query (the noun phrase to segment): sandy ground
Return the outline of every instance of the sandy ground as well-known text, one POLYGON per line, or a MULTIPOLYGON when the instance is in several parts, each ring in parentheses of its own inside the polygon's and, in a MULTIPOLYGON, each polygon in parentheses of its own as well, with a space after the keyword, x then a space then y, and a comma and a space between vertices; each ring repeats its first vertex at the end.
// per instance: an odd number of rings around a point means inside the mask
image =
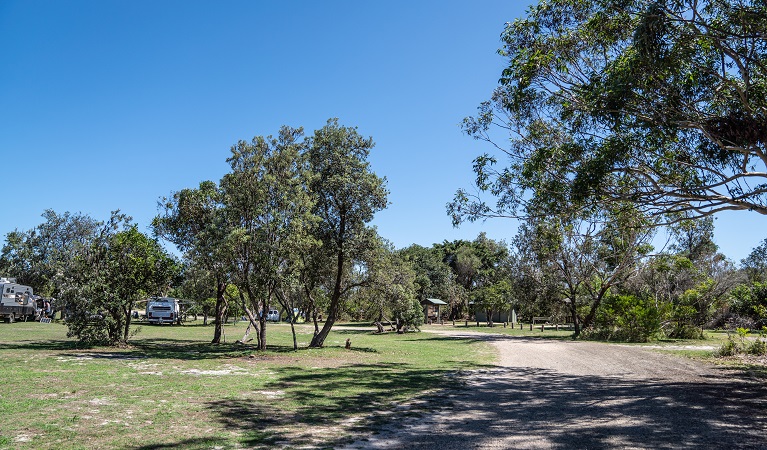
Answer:
POLYGON ((376 432, 344 448, 351 449, 417 448, 442 450, 480 448, 496 449, 647 448, 756 448, 767 449, 767 386, 764 381, 739 379, 725 369, 636 347, 584 342, 546 340, 431 329, 454 338, 485 339, 498 348, 500 360, 496 367, 459 373, 454 378, 451 388, 402 414, 376 432))

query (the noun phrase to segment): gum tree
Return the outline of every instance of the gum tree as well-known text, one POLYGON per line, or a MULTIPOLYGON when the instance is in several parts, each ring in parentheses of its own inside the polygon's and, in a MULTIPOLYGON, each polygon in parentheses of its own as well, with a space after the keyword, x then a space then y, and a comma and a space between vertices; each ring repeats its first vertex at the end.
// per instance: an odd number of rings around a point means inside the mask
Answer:
POLYGON ((549 0, 532 7, 526 17, 507 24, 499 53, 508 61, 491 100, 482 104, 476 116, 464 120, 464 130, 474 138, 494 143, 501 157, 508 158, 508 164, 500 164, 498 154, 486 154, 476 158, 477 191, 460 190, 449 209, 456 221, 468 214, 485 217, 530 215, 525 206, 532 199, 546 205, 546 214, 608 202, 631 202, 643 213, 668 219, 704 217, 725 210, 741 210, 767 214, 767 34, 767 4, 758 0, 607 0, 601 1, 549 0), (510 135, 510 145, 500 143, 510 135), (495 201, 485 201, 488 193, 495 201))
POLYGON ((362 137, 356 129, 339 125, 338 119, 330 119, 323 128, 316 130, 307 150, 309 167, 315 177, 310 186, 315 201, 314 212, 320 219, 314 234, 322 244, 318 249, 322 257, 332 269, 328 281, 329 308, 326 320, 322 328, 312 339, 309 347, 322 347, 327 336, 340 314, 342 298, 356 285, 350 276, 350 270, 354 260, 362 258, 365 252, 377 244, 375 231, 367 226, 376 212, 388 206, 386 180, 377 176, 371 169, 367 158, 374 145, 372 138, 362 137))
MULTIPOLYGON (((224 176, 221 183, 227 215, 233 227, 228 239, 233 246, 238 288, 246 295, 254 309, 260 313, 258 318, 251 316, 251 322, 258 320, 259 349, 266 349, 266 316, 271 303, 276 300, 287 309, 292 328, 294 321, 290 290, 297 285, 303 262, 302 256, 314 249, 319 244, 313 233, 318 218, 313 212, 315 200, 308 190, 314 176, 308 168, 305 156, 306 141, 302 139, 303 129, 283 126, 276 137, 257 136, 249 143, 241 141, 231 149, 232 154, 228 160, 232 170, 224 176)), ((294 349, 298 347, 293 330, 294 349)))
POLYGON ((230 230, 222 201, 222 194, 218 186, 213 181, 204 181, 195 189, 183 189, 160 201, 161 213, 154 219, 152 224, 155 234, 173 243, 183 252, 190 265, 206 272, 205 277, 211 284, 211 291, 215 291, 215 327, 212 343, 219 344, 223 336, 223 326, 228 304, 225 294, 231 274, 232 251, 227 240, 230 230))

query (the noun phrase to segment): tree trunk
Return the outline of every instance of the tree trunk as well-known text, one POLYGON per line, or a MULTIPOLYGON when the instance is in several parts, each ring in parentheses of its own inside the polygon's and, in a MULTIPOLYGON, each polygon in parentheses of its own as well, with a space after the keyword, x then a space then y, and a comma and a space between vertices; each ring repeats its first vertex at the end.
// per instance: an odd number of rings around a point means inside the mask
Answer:
POLYGON ((584 319, 582 325, 584 328, 590 326, 594 319, 597 311, 605 294, 608 290, 603 288, 597 294, 595 299, 594 299, 588 315, 584 319))
POLYGON ((294 350, 298 350, 297 343, 297 339, 294 326, 295 322, 295 317, 293 308, 293 304, 284 294, 279 288, 275 293, 280 304, 287 312, 292 334, 294 350))
POLYGON ((129 332, 132 318, 131 316, 132 304, 126 308, 128 312, 124 311, 123 311, 126 319, 125 322, 124 333, 123 338, 123 342, 127 343, 129 336, 129 332))
MULTIPOLYGON (((336 278, 329 309, 327 319, 319 333, 314 336, 310 344, 309 348, 317 348, 322 347, 327 336, 339 314, 340 305, 341 289, 343 274, 345 254, 343 246, 343 242, 340 242, 337 257, 336 278)), ((345 223, 342 217, 340 227, 342 237, 345 230, 345 223)))
MULTIPOLYGON (((255 317, 247 306, 245 302, 244 295, 240 294, 242 306, 249 320, 248 331, 252 326, 256 333, 256 335, 260 343, 260 331, 259 326, 255 317)), ((246 344, 246 337, 250 334, 246 330, 246 334, 241 342, 246 344)))
POLYGON ((227 310, 227 303, 225 297, 226 283, 219 279, 217 283, 217 297, 215 315, 215 323, 214 336, 211 342, 213 344, 220 344, 223 334, 224 320, 227 310))
POLYGON ((580 335, 580 331, 581 331, 577 313, 577 308, 575 303, 575 299, 573 298, 570 304, 571 317, 572 317, 574 329, 574 337, 578 337, 580 335))

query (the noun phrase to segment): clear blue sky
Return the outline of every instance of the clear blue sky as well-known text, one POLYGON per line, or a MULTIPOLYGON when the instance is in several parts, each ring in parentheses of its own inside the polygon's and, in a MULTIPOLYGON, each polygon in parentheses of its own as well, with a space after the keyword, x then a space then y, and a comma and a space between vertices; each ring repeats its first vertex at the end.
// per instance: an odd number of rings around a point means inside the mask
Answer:
MULTIPOLYGON (((516 232, 516 222, 499 220, 453 228, 444 208, 458 188, 471 186, 471 159, 490 148, 463 135, 458 124, 492 93, 505 61, 495 53, 504 23, 523 15, 530 1, 222 1, 22 1, 0 0, 0 149, 4 211, 0 216, 0 238, 15 229, 26 230, 39 224, 44 209, 85 213, 103 221, 114 208, 132 216, 143 232, 157 212, 157 198, 206 180, 218 181, 228 168, 225 161, 235 141, 276 133, 280 125, 303 126, 309 134, 333 116, 377 141, 370 158, 375 173, 388 178, 391 206, 374 219, 380 233, 400 248, 415 243, 426 246, 448 239, 473 239, 483 229, 491 238, 510 240, 516 232)), ((763 216, 745 212, 719 217, 715 239, 727 256, 738 262, 766 236, 763 216)))

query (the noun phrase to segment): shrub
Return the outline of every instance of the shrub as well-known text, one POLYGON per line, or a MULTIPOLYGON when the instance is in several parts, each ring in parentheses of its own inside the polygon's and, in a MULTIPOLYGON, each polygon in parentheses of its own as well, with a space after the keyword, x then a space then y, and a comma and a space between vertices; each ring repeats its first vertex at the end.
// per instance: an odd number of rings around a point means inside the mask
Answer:
POLYGON ((705 335, 703 329, 693 325, 687 324, 677 324, 668 334, 669 337, 677 339, 695 339, 700 340, 705 339, 705 335))
POLYGON ((751 342, 746 349, 746 353, 753 355, 767 355, 767 341, 759 339, 751 342))
POLYGON ((717 352, 717 356, 733 356, 742 353, 759 356, 763 355, 767 355, 767 327, 763 327, 761 332, 759 333, 759 337, 752 341, 748 341, 747 338, 750 332, 747 328, 737 328, 736 332, 739 340, 735 341, 733 334, 728 334, 728 339, 717 352))
POLYGON ((741 285, 732 290, 730 302, 730 310, 733 316, 750 319, 755 327, 767 325, 767 283, 757 283, 749 285, 741 285))
POLYGON ((643 298, 632 295, 610 295, 603 301, 594 323, 594 329, 586 331, 586 337, 601 339, 631 342, 646 342, 655 337, 660 333, 662 321, 662 311, 657 308, 654 303, 647 298, 643 298))
POLYGON ((730 336, 727 341, 723 344, 717 352, 717 356, 733 356, 739 353, 738 344, 733 340, 731 336, 730 336))

